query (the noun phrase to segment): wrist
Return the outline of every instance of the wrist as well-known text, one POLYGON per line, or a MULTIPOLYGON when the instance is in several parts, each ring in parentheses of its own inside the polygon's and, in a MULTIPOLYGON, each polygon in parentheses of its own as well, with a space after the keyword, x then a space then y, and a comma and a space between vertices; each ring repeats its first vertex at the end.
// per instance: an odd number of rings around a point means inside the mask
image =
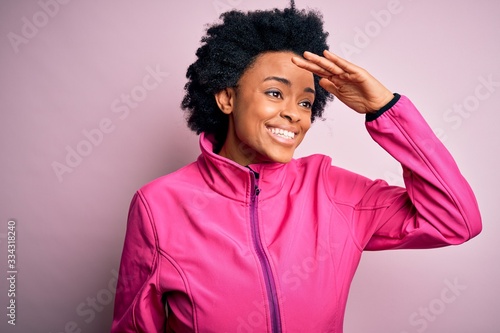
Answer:
POLYGON ((387 105, 393 100, 395 96, 391 91, 387 90, 383 97, 381 98, 380 102, 376 104, 373 113, 379 112, 378 111, 383 108, 387 105))
POLYGON ((376 119, 380 116, 385 112, 392 108, 399 100, 401 96, 397 93, 393 93, 391 99, 384 105, 379 109, 373 112, 367 113, 366 114, 366 121, 372 121, 376 119))

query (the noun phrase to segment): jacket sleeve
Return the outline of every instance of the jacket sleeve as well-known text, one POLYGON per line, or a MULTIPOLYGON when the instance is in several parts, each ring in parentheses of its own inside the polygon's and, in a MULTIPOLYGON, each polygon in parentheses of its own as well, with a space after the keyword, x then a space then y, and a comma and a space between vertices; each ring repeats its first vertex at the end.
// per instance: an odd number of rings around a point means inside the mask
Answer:
POLYGON ((378 250, 398 248, 429 248, 460 244, 479 234, 482 227, 480 214, 475 197, 469 185, 460 172, 453 158, 436 136, 415 107, 408 98, 395 94, 395 97, 387 107, 376 114, 367 116, 366 126, 372 138, 391 155, 402 164, 405 188, 387 185, 384 181, 364 182, 365 186, 362 196, 354 207, 354 223, 353 227, 361 248, 367 250, 378 250))
POLYGON ((138 191, 133 197, 130 207, 124 246, 121 259, 111 333, 140 332, 165 332, 166 315, 161 293, 158 286, 157 271, 159 257, 157 247, 157 240, 155 228, 147 204, 138 191))

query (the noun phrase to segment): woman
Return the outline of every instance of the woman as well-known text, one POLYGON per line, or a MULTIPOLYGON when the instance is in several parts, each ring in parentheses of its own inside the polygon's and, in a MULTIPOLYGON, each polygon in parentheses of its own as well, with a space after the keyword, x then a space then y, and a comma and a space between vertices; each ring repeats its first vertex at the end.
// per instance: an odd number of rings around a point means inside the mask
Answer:
POLYGON ((186 94, 182 106, 188 113, 188 125, 200 135, 201 156, 194 163, 152 182, 136 192, 131 204, 115 305, 112 332, 341 332, 349 287, 363 251, 403 248, 430 248, 462 243, 480 233, 481 221, 474 195, 450 155, 438 140, 408 98, 392 93, 366 71, 329 52, 320 14, 294 9, 293 2, 290 9, 243 13, 234 11, 223 14, 223 22, 209 28, 197 53, 197 60, 187 70, 186 94), (406 188, 391 186, 380 180, 374 181, 331 165, 331 159, 320 154, 293 160, 293 154, 316 117, 320 117, 332 94, 355 111, 366 115, 366 126, 372 138, 402 164, 406 188))

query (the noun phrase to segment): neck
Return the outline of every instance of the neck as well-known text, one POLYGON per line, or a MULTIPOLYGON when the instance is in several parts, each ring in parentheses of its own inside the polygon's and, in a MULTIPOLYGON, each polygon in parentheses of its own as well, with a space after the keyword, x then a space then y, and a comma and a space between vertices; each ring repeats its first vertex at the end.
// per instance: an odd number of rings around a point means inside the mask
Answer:
POLYGON ((249 149, 245 149, 246 145, 242 142, 236 143, 234 138, 228 136, 226 139, 224 144, 218 154, 235 162, 243 166, 247 166, 255 162, 250 158, 255 156, 255 153, 249 149))

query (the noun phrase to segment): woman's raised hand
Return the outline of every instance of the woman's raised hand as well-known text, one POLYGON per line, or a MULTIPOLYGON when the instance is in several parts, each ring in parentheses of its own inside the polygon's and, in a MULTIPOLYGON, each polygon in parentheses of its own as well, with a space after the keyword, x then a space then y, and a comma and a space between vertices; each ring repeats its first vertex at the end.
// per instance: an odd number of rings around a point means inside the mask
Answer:
POLYGON ((346 105, 358 113, 364 113, 375 112, 387 104, 394 97, 392 92, 385 87, 381 83, 365 70, 326 50, 324 50, 323 57, 307 51, 303 54, 304 58, 296 56, 292 58, 292 62, 298 66, 311 72, 321 77, 320 81, 320 85, 335 96, 346 105))

